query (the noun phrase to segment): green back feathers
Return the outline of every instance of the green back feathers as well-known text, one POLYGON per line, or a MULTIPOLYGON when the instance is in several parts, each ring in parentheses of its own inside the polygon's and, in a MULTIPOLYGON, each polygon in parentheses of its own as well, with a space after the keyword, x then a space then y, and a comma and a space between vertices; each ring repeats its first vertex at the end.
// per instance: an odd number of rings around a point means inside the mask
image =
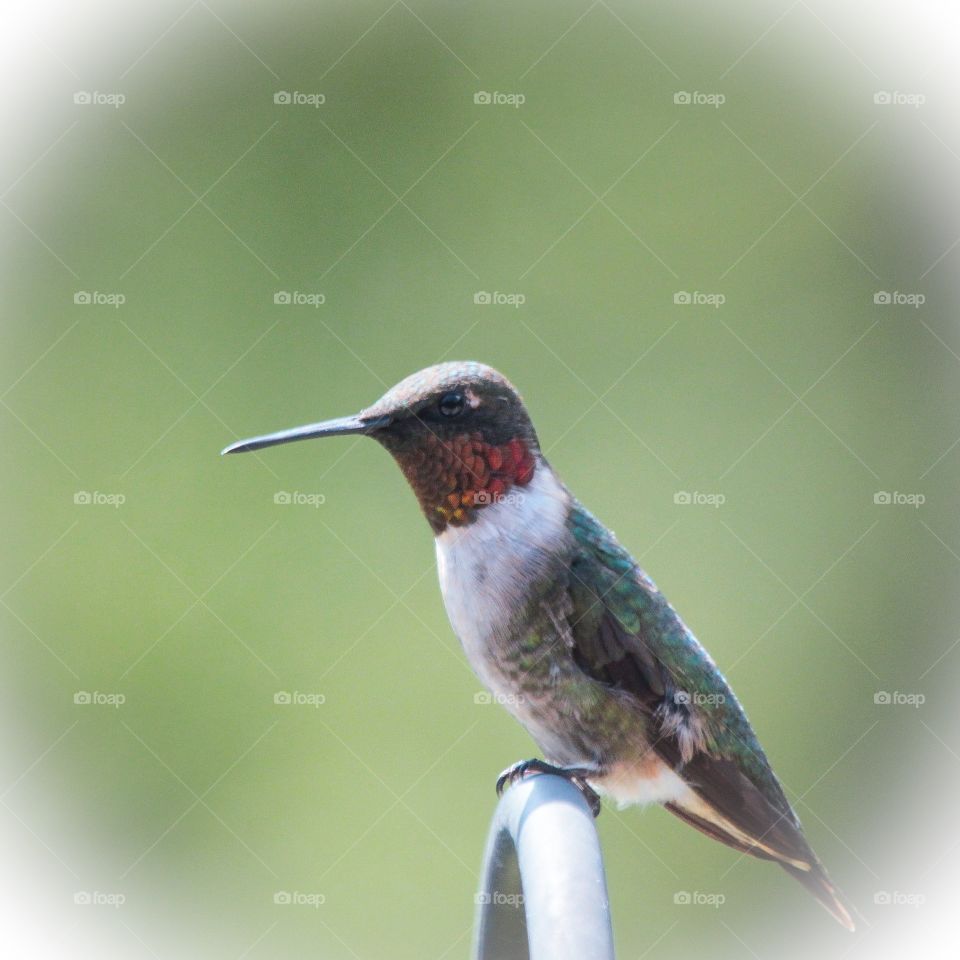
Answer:
POLYGON ((574 634, 578 645, 584 644, 596 660, 621 655, 625 646, 641 666, 644 681, 650 685, 652 693, 686 705, 688 711, 702 723, 708 751, 718 757, 735 761, 750 780, 778 806, 787 803, 743 710, 718 668, 660 591, 612 534, 575 500, 569 522, 575 545, 575 558, 572 565, 571 588, 575 610, 574 634), (603 629, 604 616, 611 617, 622 630, 622 635, 596 642, 595 634, 603 629))

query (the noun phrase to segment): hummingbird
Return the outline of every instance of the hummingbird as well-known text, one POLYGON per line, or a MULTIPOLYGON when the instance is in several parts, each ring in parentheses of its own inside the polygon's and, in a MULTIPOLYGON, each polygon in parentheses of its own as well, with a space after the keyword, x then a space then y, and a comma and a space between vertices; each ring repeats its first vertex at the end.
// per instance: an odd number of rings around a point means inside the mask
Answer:
POLYGON ((500 372, 478 362, 445 362, 410 375, 360 413, 239 441, 222 450, 232 454, 313 438, 356 435, 372 436, 393 456, 409 484, 434 535, 440 586, 448 618, 477 677, 531 734, 544 756, 513 764, 498 778, 497 793, 528 774, 552 773, 567 777, 581 789, 597 816, 602 795, 623 806, 658 803, 694 828, 742 853, 776 863, 797 880, 847 929, 855 929, 851 915, 810 844, 741 706, 717 665, 647 574, 610 531, 571 494, 546 459, 520 393, 500 372))

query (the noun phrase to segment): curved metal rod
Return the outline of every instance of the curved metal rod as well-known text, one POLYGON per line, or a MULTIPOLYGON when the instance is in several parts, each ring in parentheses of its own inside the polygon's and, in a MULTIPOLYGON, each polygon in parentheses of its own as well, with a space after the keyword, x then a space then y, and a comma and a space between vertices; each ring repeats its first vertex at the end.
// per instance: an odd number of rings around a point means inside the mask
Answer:
POLYGON ((498 804, 488 833, 477 911, 473 958, 484 960, 614 960, 611 919, 601 851, 592 813, 582 795, 567 779, 552 775, 539 774, 527 777, 509 788, 498 804))

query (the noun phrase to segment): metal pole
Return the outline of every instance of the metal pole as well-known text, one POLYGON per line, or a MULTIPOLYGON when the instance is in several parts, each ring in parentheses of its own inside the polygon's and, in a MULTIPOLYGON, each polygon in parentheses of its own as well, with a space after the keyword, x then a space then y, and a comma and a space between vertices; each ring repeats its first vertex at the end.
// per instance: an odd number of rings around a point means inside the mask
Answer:
POLYGON ((478 904, 473 957, 477 960, 614 960, 613 938, 602 856, 592 813, 582 795, 567 779, 553 775, 535 774, 508 788, 496 809, 488 835, 478 904))

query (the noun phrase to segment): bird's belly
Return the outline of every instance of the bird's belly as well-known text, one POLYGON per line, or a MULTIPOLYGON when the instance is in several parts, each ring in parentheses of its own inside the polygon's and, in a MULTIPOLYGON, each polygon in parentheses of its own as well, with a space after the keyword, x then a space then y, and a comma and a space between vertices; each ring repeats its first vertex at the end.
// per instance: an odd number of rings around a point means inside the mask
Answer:
POLYGON ((636 804, 678 802, 689 797, 693 792, 680 775, 651 750, 637 760, 627 760, 614 763, 604 777, 589 780, 592 786, 618 803, 621 807, 636 804))

